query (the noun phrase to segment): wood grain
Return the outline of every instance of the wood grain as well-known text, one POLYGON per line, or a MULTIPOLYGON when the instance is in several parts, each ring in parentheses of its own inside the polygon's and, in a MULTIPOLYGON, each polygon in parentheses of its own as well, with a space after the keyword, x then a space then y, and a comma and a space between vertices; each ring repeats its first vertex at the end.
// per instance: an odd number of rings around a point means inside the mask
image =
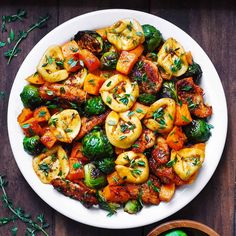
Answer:
MULTIPOLYGON (((124 8, 142 10, 164 18, 177 25, 191 35, 205 50, 215 66, 220 76, 226 94, 229 114, 229 125, 227 141, 221 161, 213 177, 197 198, 177 213, 163 221, 185 218, 200 221, 212 227, 221 235, 235 235, 235 205, 234 201, 235 187, 235 176, 236 136, 234 120, 236 116, 236 68, 235 64, 236 58, 236 34, 235 30, 236 20, 236 5, 233 0, 220 2, 203 0, 188 2, 181 1, 177 4, 170 0, 151 1, 139 1, 131 0, 126 2, 109 0, 81 1, 44 0, 39 2, 27 1, 0 1, 0 16, 15 13, 17 9, 22 8, 27 9, 28 17, 23 23, 9 24, 8 30, 12 27, 15 31, 24 29, 37 20, 38 16, 48 13, 52 16, 46 27, 40 30, 33 31, 29 36, 20 46, 22 50, 8 67, 2 55, 5 49, 1 48, 0 71, 0 91, 5 91, 6 95, 0 102, 0 145, 1 149, 0 156, 1 160, 0 169, 0 174, 6 174, 9 181, 8 193, 17 205, 22 206, 34 216, 39 213, 43 212, 51 226, 48 231, 50 235, 62 236, 85 235, 145 235, 154 227, 160 224, 160 222, 144 227, 128 230, 105 230, 84 225, 71 220, 56 212, 40 199, 29 186, 21 174, 14 160, 8 139, 6 118, 8 98, 13 81, 19 67, 30 50, 45 34, 61 23, 75 16, 91 11, 110 8, 124 8)), ((0 235, 10 235, 9 230, 12 225, 0 227, 0 235)), ((9 212, 1 207, 0 216, 6 216, 9 212)), ((20 224, 19 235, 23 235, 24 225, 20 224)), ((0 32, 0 40, 6 39, 7 34, 3 35, 0 32)))

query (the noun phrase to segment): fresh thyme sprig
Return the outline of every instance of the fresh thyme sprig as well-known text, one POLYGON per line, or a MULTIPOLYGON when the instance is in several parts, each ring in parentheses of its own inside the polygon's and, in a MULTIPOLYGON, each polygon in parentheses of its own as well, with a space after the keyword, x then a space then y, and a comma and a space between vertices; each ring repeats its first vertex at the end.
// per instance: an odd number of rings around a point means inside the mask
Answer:
POLYGON ((11 15, 7 16, 2 16, 2 22, 1 29, 2 33, 7 31, 6 27, 6 23, 9 23, 14 22, 18 20, 23 21, 23 18, 26 18, 27 14, 27 12, 25 10, 21 9, 19 9, 16 14, 11 15))
POLYGON ((17 55, 18 52, 19 54, 20 50, 18 47, 22 40, 26 38, 27 38, 28 34, 32 31, 37 28, 42 28, 45 24, 49 18, 49 15, 44 16, 46 17, 41 17, 40 16, 39 21, 32 25, 30 27, 27 31, 20 31, 16 42, 13 48, 11 49, 10 49, 4 53, 4 56, 8 58, 8 60, 7 64, 9 64, 14 56, 18 56, 17 55))
MULTIPOLYGON (((30 214, 25 213, 25 211, 21 208, 17 208, 14 206, 12 201, 7 195, 5 188, 7 186, 7 182, 5 179, 5 177, 0 175, 0 190, 1 188, 3 195, 2 193, 1 199, 4 206, 9 209, 12 215, 8 217, 6 217, 0 218, 0 227, 8 223, 13 221, 20 220, 27 225, 25 235, 31 236, 35 236, 37 232, 41 232, 44 236, 49 236, 47 232, 44 230, 50 225, 48 224, 47 224, 45 220, 44 215, 41 214, 36 217, 36 220, 33 220, 30 214)), ((17 231, 17 227, 13 227, 15 228, 12 228, 12 233, 17 231)))

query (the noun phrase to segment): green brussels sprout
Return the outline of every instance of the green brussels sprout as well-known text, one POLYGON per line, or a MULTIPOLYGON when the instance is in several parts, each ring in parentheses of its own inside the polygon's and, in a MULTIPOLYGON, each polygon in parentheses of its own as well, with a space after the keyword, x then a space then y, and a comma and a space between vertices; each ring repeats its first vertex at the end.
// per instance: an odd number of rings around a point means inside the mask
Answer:
POLYGON ((162 35, 159 30, 158 31, 155 27, 148 24, 144 24, 146 25, 142 25, 143 31, 145 36, 145 40, 144 45, 146 53, 147 52, 151 52, 155 50, 160 44, 162 40, 162 35))
POLYGON ((42 100, 40 96, 39 95, 38 88, 32 85, 26 85, 23 89, 23 90, 20 95, 22 101, 24 106, 33 109, 38 106, 42 103, 42 100))
POLYGON ((150 105, 156 101, 157 99, 156 95, 145 93, 141 94, 140 94, 138 98, 138 101, 143 104, 146 105, 150 105))
POLYGON ((192 77, 193 79, 196 84, 199 84, 200 80, 202 76, 202 71, 200 65, 196 63, 191 64, 193 65, 189 65, 187 72, 182 76, 183 78, 192 77))
POLYGON ((138 200, 130 200, 125 204, 124 211, 130 214, 135 214, 141 210, 142 208, 142 206, 138 200))
POLYGON ((112 216, 113 214, 117 213, 116 211, 120 206, 119 204, 111 202, 107 202, 103 195, 102 196, 102 191, 98 190, 96 195, 97 195, 98 202, 100 207, 101 208, 109 212, 108 215, 108 216, 112 216))
POLYGON ((101 53, 100 52, 101 55, 109 51, 112 45, 108 40, 105 40, 103 43, 103 49, 101 53))
POLYGON ((115 165, 114 159, 112 158, 105 158, 101 160, 100 160, 95 163, 97 165, 98 169, 102 171, 103 173, 108 174, 112 172, 113 172, 115 165))
POLYGON ((79 31, 74 37, 74 38, 77 42, 80 48, 89 50, 90 51, 95 54, 99 54, 103 49, 103 40, 101 36, 96 32, 94 31, 86 30, 84 31, 79 31))
POLYGON ((197 119, 199 120, 194 120, 188 125, 184 127, 184 131, 186 135, 189 140, 195 143, 201 142, 205 142, 210 138, 211 134, 210 129, 214 127, 213 126, 209 124, 204 120, 202 119, 197 119))
POLYGON ((106 106, 103 101, 101 97, 100 96, 98 97, 93 97, 87 100, 85 104, 85 112, 90 115, 98 115, 104 113, 106 110, 106 106))
POLYGON ((119 54, 116 52, 114 52, 110 51, 112 52, 107 52, 103 54, 100 60, 101 64, 101 68, 104 69, 115 69, 116 67, 117 62, 119 58, 119 54))
POLYGON ((161 234, 164 236, 188 236, 184 231, 177 229, 178 230, 173 230, 167 233, 161 234))
POLYGON ((34 136, 30 137, 24 137, 23 142, 23 146, 25 151, 31 155, 36 155, 40 153, 43 149, 43 146, 41 142, 40 141, 40 137, 38 136, 34 136))
POLYGON ((109 141, 107 137, 102 130, 92 130, 91 132, 84 136, 83 140, 82 141, 83 148, 82 149, 83 154, 91 160, 97 160, 102 158, 103 157, 112 157, 113 155, 113 148, 109 141))
POLYGON ((84 182, 88 187, 93 188, 100 189, 98 188, 104 187, 107 183, 106 176, 103 174, 101 172, 93 163, 89 163, 85 165, 84 166, 85 179, 84 182))
POLYGON ((172 98, 173 99, 177 102, 178 102, 178 97, 176 87, 174 82, 172 81, 167 81, 163 82, 161 94, 162 97, 172 98))

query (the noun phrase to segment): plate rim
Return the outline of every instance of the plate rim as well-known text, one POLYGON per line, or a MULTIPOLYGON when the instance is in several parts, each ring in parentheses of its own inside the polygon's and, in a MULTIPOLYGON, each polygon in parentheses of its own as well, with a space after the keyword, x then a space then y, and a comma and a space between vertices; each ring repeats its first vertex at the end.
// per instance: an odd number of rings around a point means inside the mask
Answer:
POLYGON ((92 226, 103 228, 118 229, 133 228, 142 226, 157 222, 164 219, 173 214, 177 212, 185 206, 189 204, 206 186, 209 181, 212 177, 221 159, 223 152, 225 144, 228 127, 228 115, 226 99, 222 84, 219 76, 213 64, 210 59, 206 53, 195 40, 188 34, 180 28, 171 22, 166 20, 161 17, 148 13, 140 11, 127 9, 104 9, 106 10, 101 10, 89 12, 72 18, 59 25, 52 30, 47 33, 30 51, 20 66, 18 71, 14 79, 11 90, 8 103, 7 119, 7 123, 8 135, 10 143, 11 149, 13 153, 14 158, 21 173, 24 177, 26 181, 41 199, 51 207, 55 210, 64 215, 78 222, 86 224, 92 226), (29 181, 29 178, 16 157, 17 156, 16 151, 13 147, 14 147, 14 143, 13 138, 11 134, 11 130, 10 121, 12 120, 11 115, 11 102, 14 98, 14 94, 13 89, 17 83, 17 78, 18 78, 22 67, 31 53, 35 47, 37 47, 44 42, 45 38, 52 34, 56 31, 68 24, 75 22, 81 18, 86 17, 92 16, 98 14, 107 13, 109 12, 118 13, 123 12, 137 14, 142 15, 146 15, 149 17, 153 17, 165 22, 176 28, 181 34, 184 34, 194 41, 195 43, 203 52, 212 65, 220 86, 219 88, 222 95, 222 101, 224 105, 223 110, 226 111, 224 118, 225 124, 225 132, 222 133, 222 144, 220 150, 220 156, 215 165, 213 169, 212 173, 202 186, 190 199, 187 203, 179 203, 178 207, 162 218, 158 219, 155 218, 152 220, 140 222, 135 222, 135 216, 132 216, 134 220, 132 225, 129 224, 120 226, 116 225, 111 225, 103 224, 99 221, 91 223, 89 220, 78 219, 67 212, 58 209, 55 204, 49 203, 46 197, 38 190, 36 190, 33 182, 29 181))

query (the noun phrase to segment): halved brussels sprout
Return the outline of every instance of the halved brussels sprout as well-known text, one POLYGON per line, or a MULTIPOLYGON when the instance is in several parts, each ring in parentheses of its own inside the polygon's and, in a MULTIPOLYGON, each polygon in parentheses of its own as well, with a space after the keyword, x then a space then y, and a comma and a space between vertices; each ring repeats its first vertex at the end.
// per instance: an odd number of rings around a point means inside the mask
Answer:
POLYGON ((103 175, 100 171, 94 164, 90 163, 84 166, 85 178, 84 182, 88 187, 92 188, 96 188, 98 189, 105 186, 107 183, 105 175, 103 175))
POLYGON ((130 214, 135 214, 141 210, 142 208, 142 204, 141 206, 140 201, 136 200, 130 200, 125 204, 124 211, 130 214))
POLYGON ((74 37, 78 44, 81 49, 86 49, 90 51, 95 54, 99 54, 103 49, 103 40, 101 36, 96 32, 94 31, 87 30, 83 31, 79 31, 74 37))
POLYGON ((31 155, 36 155, 40 153, 42 151, 43 147, 42 143, 40 141, 40 137, 38 136, 33 136, 31 137, 24 137, 23 142, 23 146, 25 151, 29 153, 31 155))
POLYGON ((115 69, 116 67, 116 66, 119 56, 120 55, 116 52, 111 52, 113 51, 104 53, 100 60, 101 64, 101 68, 104 69, 115 69))
POLYGON ((90 115, 98 115, 104 113, 106 110, 106 106, 103 102, 102 98, 100 96, 98 97, 93 97, 87 100, 85 104, 85 112, 90 115))
POLYGON ((103 173, 108 174, 112 172, 113 170, 114 172, 115 167, 115 163, 113 158, 105 158, 101 160, 100 160, 95 163, 97 165, 98 169, 102 171, 103 173))

